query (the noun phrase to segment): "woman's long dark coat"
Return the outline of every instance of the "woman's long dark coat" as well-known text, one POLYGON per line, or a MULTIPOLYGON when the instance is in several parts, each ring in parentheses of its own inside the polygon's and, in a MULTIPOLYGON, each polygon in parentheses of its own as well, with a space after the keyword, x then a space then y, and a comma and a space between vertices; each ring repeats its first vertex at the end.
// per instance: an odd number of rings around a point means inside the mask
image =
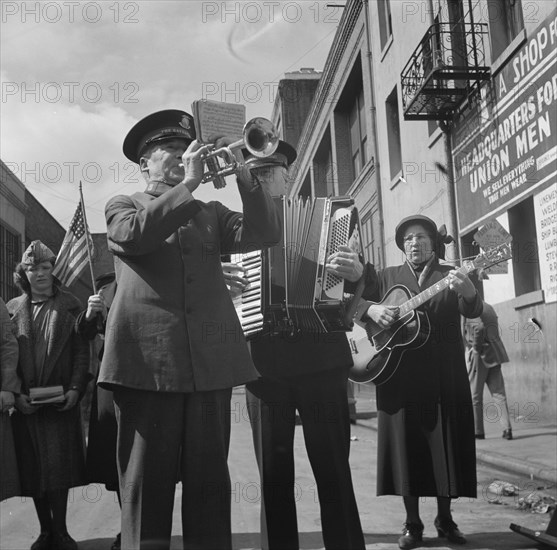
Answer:
MULTIPOLYGON (((378 433, 377 494, 381 495, 467 497, 476 497, 476 473, 475 440, 471 396, 460 329, 460 315, 475 317, 481 313, 482 302, 478 295, 473 303, 468 303, 454 291, 445 289, 419 308, 426 311, 431 324, 431 333, 425 345, 420 348, 404 352, 398 368, 392 378, 377 387, 378 433)), ((452 268, 441 265, 435 260, 421 288, 408 263, 378 272, 379 287, 364 297, 378 302, 395 283, 405 285, 412 294, 417 294, 444 278, 452 268)))
MULTIPOLYGON (((84 484, 84 445, 79 404, 62 413, 51 406, 43 406, 35 413, 27 415, 17 411, 12 416, 15 444, 21 479, 21 495, 35 497, 43 495, 46 491, 61 490, 84 484)), ((21 393, 29 394, 29 387, 62 385, 65 391, 75 387, 83 396, 88 380, 89 344, 76 333, 74 328, 76 317, 82 307, 72 294, 58 289, 55 294, 50 320, 50 333, 42 380, 37 379, 34 356, 33 322, 29 295, 23 295, 8 302, 7 306, 13 321, 15 334, 19 345, 19 359, 17 372, 22 384, 21 393)))

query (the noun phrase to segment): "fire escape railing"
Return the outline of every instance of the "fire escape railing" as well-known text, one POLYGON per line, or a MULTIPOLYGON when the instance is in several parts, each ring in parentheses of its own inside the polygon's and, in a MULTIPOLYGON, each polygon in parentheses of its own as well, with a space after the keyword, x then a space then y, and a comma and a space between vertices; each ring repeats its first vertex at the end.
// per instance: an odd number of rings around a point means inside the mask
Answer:
POLYGON ((402 97, 405 120, 446 120, 451 119, 477 82, 490 78, 490 69, 486 62, 484 42, 488 35, 487 24, 477 23, 467 23, 460 21, 433 24, 428 30, 401 73, 402 97))

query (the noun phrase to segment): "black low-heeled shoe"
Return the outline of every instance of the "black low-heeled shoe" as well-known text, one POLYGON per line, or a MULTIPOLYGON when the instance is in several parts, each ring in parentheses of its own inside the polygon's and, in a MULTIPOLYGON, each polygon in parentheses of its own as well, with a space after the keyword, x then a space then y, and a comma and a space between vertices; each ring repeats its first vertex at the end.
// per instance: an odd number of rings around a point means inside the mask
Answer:
POLYGON ((439 518, 437 517, 434 522, 434 525, 437 530, 439 538, 447 538, 447 540, 455 544, 466 544, 466 539, 463 534, 459 530, 457 524, 450 518, 439 518))
POLYGON ((402 536, 398 540, 398 545, 401 550, 410 550, 417 547, 423 539, 423 535, 424 527, 423 523, 412 523, 404 522, 403 527, 402 536))

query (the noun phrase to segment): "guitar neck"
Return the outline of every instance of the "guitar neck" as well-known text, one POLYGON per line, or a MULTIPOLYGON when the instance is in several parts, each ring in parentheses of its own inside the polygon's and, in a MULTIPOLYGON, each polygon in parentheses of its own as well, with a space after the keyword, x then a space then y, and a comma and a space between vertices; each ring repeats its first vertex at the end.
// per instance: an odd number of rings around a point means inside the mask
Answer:
MULTIPOLYGON (((444 290, 449 287, 449 275, 407 301, 400 306, 400 315, 401 317, 414 310, 433 297, 444 290)), ((475 268, 474 265, 464 265, 456 270, 465 274, 470 272, 475 268)))

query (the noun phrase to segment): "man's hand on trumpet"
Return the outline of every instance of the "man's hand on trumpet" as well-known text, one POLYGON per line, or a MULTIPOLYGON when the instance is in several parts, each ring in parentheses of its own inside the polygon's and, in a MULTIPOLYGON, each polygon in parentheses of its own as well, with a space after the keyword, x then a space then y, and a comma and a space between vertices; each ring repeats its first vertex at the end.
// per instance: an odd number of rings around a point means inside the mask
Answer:
POLYGON ((188 189, 192 193, 198 188, 202 181, 205 170, 205 165, 203 161, 204 156, 212 149, 212 145, 201 145, 196 139, 189 144, 182 156, 182 162, 184 169, 184 178, 182 182, 188 189))
POLYGON ((205 163, 203 175, 210 174, 214 175, 220 170, 227 169, 236 162, 235 168, 224 175, 207 179, 205 181, 213 181, 215 188, 225 187, 224 178, 234 173, 236 177, 238 186, 248 191, 252 191, 259 183, 257 179, 251 172, 250 168, 245 165, 245 159, 242 151, 242 147, 238 145, 238 141, 228 136, 223 136, 211 135, 209 138, 210 143, 201 147, 200 159, 205 163), (206 159, 207 154, 224 148, 228 148, 228 153, 223 151, 206 159), (217 156, 223 159, 222 164, 218 162, 217 156), (235 146, 230 148, 233 143, 235 146))

